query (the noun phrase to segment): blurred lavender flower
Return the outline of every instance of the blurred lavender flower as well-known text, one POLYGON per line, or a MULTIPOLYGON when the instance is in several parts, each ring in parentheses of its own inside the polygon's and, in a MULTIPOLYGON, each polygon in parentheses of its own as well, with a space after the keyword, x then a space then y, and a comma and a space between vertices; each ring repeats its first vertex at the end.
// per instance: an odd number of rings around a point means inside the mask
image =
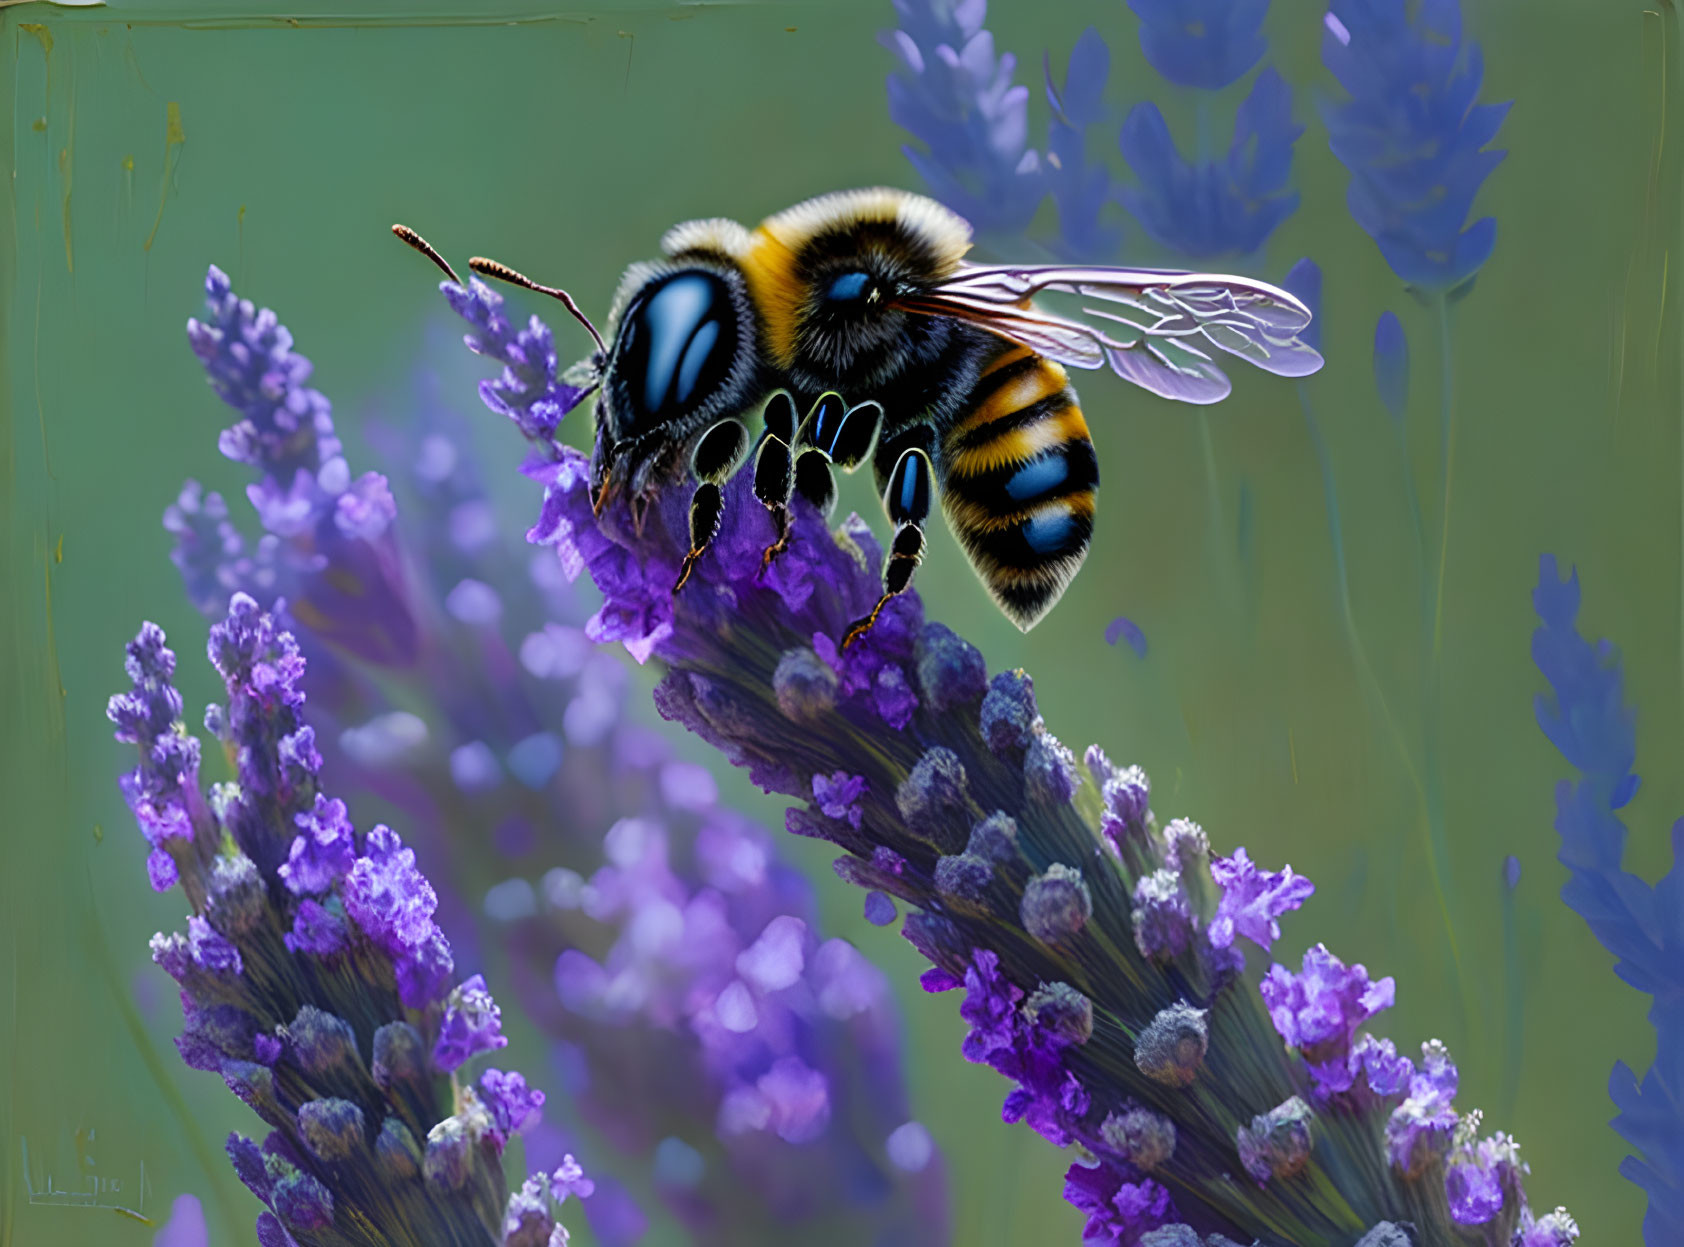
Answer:
POLYGON ((1150 811, 1147 777, 1090 748, 1084 778, 1073 754, 1044 728, 1025 672, 988 675, 981 654, 943 626, 924 622, 916 593, 894 597, 869 635, 845 651, 836 638, 877 599, 882 548, 857 516, 832 535, 818 511, 797 503, 790 547, 763 577, 761 554, 776 534, 741 473, 726 487, 723 525, 682 595, 669 593, 689 541, 685 489, 669 490, 637 539, 619 508, 593 520, 586 457, 564 447, 548 447, 544 507, 528 538, 551 549, 570 576, 588 573, 607 597, 591 632, 656 655, 668 665, 655 702, 771 790, 796 798, 787 829, 841 846, 840 876, 912 907, 903 932, 931 961, 926 990, 965 988, 966 1058, 991 1065, 1015 1083, 1002 1114, 1092 1158, 1070 1168, 1066 1196, 1088 1215, 1087 1243, 1197 1242, 1196 1234, 1336 1245, 1395 1241, 1406 1218, 1426 1242, 1565 1244, 1577 1235, 1563 1212, 1532 1222, 1518 1178, 1525 1171, 1506 1136, 1477 1137, 1478 1114, 1454 1111, 1455 1068, 1440 1043, 1425 1045, 1421 1067, 1361 1028, 1391 1002, 1393 986, 1317 947, 1297 973, 1275 966, 1261 995, 1244 974, 1240 937, 1267 950, 1311 888, 1294 873, 1262 870, 1242 852, 1214 858, 1203 830, 1182 818, 1161 826, 1150 811), (846 806, 832 800, 838 775, 851 778, 846 806))
POLYGON ((881 41, 897 58, 901 71, 887 79, 890 117, 924 146, 906 145, 903 150, 934 196, 955 209, 981 232, 1018 233, 1030 223, 1047 191, 1045 174, 1028 138, 1028 87, 1012 82, 1017 59, 1010 53, 996 53, 992 34, 983 28, 988 0, 894 0, 899 26, 882 34, 881 41))
POLYGON ((156 844, 148 819, 164 816, 187 830, 164 845, 192 909, 185 932, 153 937, 152 958, 180 984, 185 1025, 176 1045, 189 1067, 216 1072, 271 1130, 262 1144, 231 1134, 226 1149, 238 1176, 266 1207, 255 1227, 263 1247, 349 1247, 353 1244, 563 1244, 542 1174, 511 1197, 499 1161, 507 1139, 535 1121, 544 1099, 517 1074, 485 1068, 475 1086, 463 1063, 501 1045, 496 1010, 476 977, 451 992, 452 952, 432 920, 436 896, 397 835, 382 825, 361 836, 318 788, 320 761, 300 686, 305 666, 293 638, 249 597, 238 592, 210 633, 209 656, 223 681, 227 699, 208 708, 205 725, 224 745, 239 777, 201 798, 194 766, 177 771, 172 787, 158 783, 160 760, 197 759, 172 681, 176 659, 156 625, 145 624, 127 650, 131 690, 109 701, 117 738, 138 748, 141 763, 123 780, 125 794, 146 793, 142 828, 156 844))
MULTIPOLYGON (((550 557, 507 542, 460 425, 430 396, 404 424, 373 433, 404 504, 390 536, 407 563, 405 608, 419 632, 416 662, 344 693, 361 672, 354 661, 328 674, 340 721, 319 739, 324 768, 340 792, 394 803, 416 828, 416 854, 441 881, 439 919, 463 946, 479 909, 509 954, 521 1008, 552 1037, 558 1070, 582 1116, 647 1175, 662 1198, 703 1243, 870 1242, 889 1247, 947 1241, 944 1168, 930 1149, 895 1145, 915 1134, 900 1068, 899 1024, 885 979, 848 944, 821 936, 811 891, 760 827, 718 805, 715 783, 628 716, 623 662, 592 644, 581 629, 589 608, 550 557)), ((541 446, 582 395, 560 378, 550 328, 536 318, 516 333, 496 296, 477 283, 453 301, 470 325, 469 348, 504 365, 502 377, 480 385, 481 398, 541 446)), ((593 1229, 605 1244, 633 1242, 648 1226, 626 1192, 607 1185, 588 1206, 593 1229)), ((555 1153, 556 1137, 544 1126, 528 1140, 528 1155, 555 1153)))
POLYGON ((1402 422, 1407 406, 1409 382, 1409 349, 1406 335, 1396 315, 1388 310, 1381 315, 1376 326, 1373 349, 1373 370, 1376 387, 1382 402, 1393 419, 1402 422))
POLYGON ((1673 868, 1654 886, 1621 868, 1627 829, 1617 813, 1636 795, 1634 712, 1626 705, 1618 653, 1606 639, 1593 646, 1575 629, 1581 594, 1576 572, 1562 578, 1554 556, 1542 557, 1533 601, 1541 622, 1532 640, 1533 659, 1551 687, 1537 698, 1536 715, 1540 728, 1578 773, 1578 779, 1557 784, 1555 827, 1562 840, 1558 858, 1571 872, 1561 898, 1585 920, 1601 944, 1617 957, 1615 972, 1626 982, 1654 998, 1649 1017, 1657 1035, 1657 1059, 1641 1079, 1623 1062, 1615 1064, 1608 1090, 1620 1112, 1611 1124, 1643 1156, 1624 1159, 1620 1173, 1644 1190, 1649 1200, 1643 1235, 1649 1247, 1684 1241, 1684 1016, 1684 819, 1672 827, 1673 868))
POLYGON ((1209 91, 1218 91, 1243 77, 1264 55, 1268 46, 1261 29, 1270 0, 1129 0, 1129 7, 1140 20, 1140 44, 1149 63, 1165 79, 1182 86, 1209 91))
POLYGON ((1052 112, 1049 120, 1046 181, 1058 212, 1059 232, 1054 248, 1066 258, 1076 262, 1102 263, 1114 260, 1121 244, 1122 230, 1100 219, 1114 199, 1110 171, 1104 163, 1088 158, 1089 132, 1103 124, 1108 116, 1103 97, 1110 61, 1109 49, 1096 29, 1087 27, 1071 51, 1062 91, 1054 86, 1049 56, 1045 68, 1046 90, 1052 112))
POLYGON ((1122 155, 1139 180, 1139 186, 1122 191, 1122 201, 1156 243, 1186 256, 1203 259, 1226 255, 1248 255, 1258 250, 1272 233, 1298 207, 1299 195, 1287 190, 1294 144, 1304 129, 1292 122, 1290 89, 1272 67, 1261 72, 1236 114, 1232 141, 1225 159, 1189 163, 1180 156, 1160 109, 1153 103, 1140 103, 1130 113, 1118 138, 1122 155))
POLYGON ((1333 0, 1325 18, 1321 58, 1346 92, 1344 100, 1325 99, 1320 107, 1334 153, 1352 175, 1346 201, 1359 226, 1374 239, 1394 274, 1421 293, 1447 292, 1465 283, 1486 262, 1495 246, 1498 223, 1488 216, 1463 229, 1480 186, 1506 153, 1488 148, 1511 105, 1477 105, 1483 72, 1482 54, 1477 43, 1463 51, 1460 0, 1333 0))

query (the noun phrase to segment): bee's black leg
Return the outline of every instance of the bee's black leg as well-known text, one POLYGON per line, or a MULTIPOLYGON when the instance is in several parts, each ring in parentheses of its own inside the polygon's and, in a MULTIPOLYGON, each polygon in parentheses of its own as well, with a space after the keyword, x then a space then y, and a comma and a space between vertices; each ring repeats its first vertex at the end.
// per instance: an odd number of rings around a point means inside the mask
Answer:
POLYGON ((713 425, 698 441, 692 456, 692 471, 700 481, 692 497, 689 516, 690 548, 683 561, 673 592, 677 593, 684 587, 699 560, 717 533, 723 513, 723 486, 741 463, 749 445, 749 434, 746 427, 737 419, 725 419, 713 425))
POLYGON ((883 609, 891 599, 909 588, 925 547, 924 524, 930 512, 933 494, 933 470, 928 454, 920 448, 914 447, 903 451, 889 477, 884 493, 884 506, 896 530, 883 570, 883 593, 869 614, 851 625, 843 639, 841 648, 847 649, 870 631, 883 609))
POLYGON ((787 548, 790 530, 789 504, 793 496, 795 476, 793 450, 797 424, 795 403, 787 392, 778 391, 768 402, 764 411, 765 431, 755 458, 753 492, 770 514, 777 532, 777 539, 763 552, 762 575, 775 557, 787 548))
MULTIPOLYGON (((765 552, 763 568, 787 548, 789 534, 788 501, 797 492, 828 518, 838 500, 833 467, 852 472, 872 454, 884 414, 880 405, 870 401, 847 408, 839 394, 830 391, 820 396, 789 442, 773 446, 779 431, 769 416, 767 438, 761 449, 766 489, 763 493, 761 464, 757 463, 757 492, 774 514, 779 533, 778 540, 765 552)), ((787 400, 778 414, 787 425, 795 409, 787 400)))
POLYGON ((872 454, 883 419, 883 410, 879 403, 870 400, 845 409, 839 394, 827 393, 820 398, 802 424, 799 436, 801 445, 822 452, 828 461, 846 472, 852 472, 872 454))
POLYGON ((835 506, 837 494, 829 448, 845 420, 846 407, 839 393, 827 392, 818 398, 800 425, 793 445, 795 453, 795 472, 794 489, 828 518, 835 506))

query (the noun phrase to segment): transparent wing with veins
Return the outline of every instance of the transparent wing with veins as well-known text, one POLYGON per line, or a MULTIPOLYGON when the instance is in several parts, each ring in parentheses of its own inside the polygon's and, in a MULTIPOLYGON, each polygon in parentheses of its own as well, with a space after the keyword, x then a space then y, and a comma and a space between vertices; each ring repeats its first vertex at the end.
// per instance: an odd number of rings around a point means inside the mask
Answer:
POLYGON ((1217 403, 1230 392, 1231 384, 1217 362, 1216 351, 1236 356, 1279 376, 1303 377, 1320 369, 1323 357, 1297 336, 1311 321, 1311 311, 1290 292, 1250 278, 1168 270, 1074 266, 963 266, 953 277, 903 303, 909 310, 967 320, 1067 366, 1090 369, 1108 366, 1120 376, 1166 398, 1197 404, 1217 403), (1084 315, 1106 325, 1056 316, 1034 307, 1030 300, 1044 292, 1072 293, 1110 306, 1082 308, 1084 315))

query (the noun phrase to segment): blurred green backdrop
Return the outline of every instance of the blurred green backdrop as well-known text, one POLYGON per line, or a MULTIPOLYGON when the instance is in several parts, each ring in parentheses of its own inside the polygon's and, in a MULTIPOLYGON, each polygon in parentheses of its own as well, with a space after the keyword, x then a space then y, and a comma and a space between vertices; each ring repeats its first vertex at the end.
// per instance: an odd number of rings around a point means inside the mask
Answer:
MULTIPOLYGON (((1354 626, 1376 677, 1362 675, 1337 593, 1320 469, 1293 386, 1249 372, 1210 417, 1209 459, 1195 420, 1108 377, 1083 382, 1107 486, 1092 558, 1061 607, 1029 637, 999 619, 944 533, 919 580, 934 613, 962 625, 995 666, 1029 666, 1050 724, 1072 745, 1094 740, 1155 776, 1155 805, 1315 878, 1319 895, 1288 923, 1283 961, 1317 938, 1399 982, 1399 1004, 1381 1027, 1405 1047, 1441 1035, 1461 1061, 1465 1103, 1522 1139, 1537 1204, 1567 1203, 1592 1243, 1636 1242, 1642 1199, 1615 1171, 1624 1149, 1607 1126, 1609 1067, 1653 1057, 1643 1004, 1557 893, 1551 788, 1564 767, 1533 724, 1530 590, 1542 550, 1579 565, 1586 587, 1585 626, 1620 642, 1641 714, 1632 868, 1653 875, 1684 794, 1675 764, 1684 737, 1678 285, 1665 276, 1678 231, 1676 96, 1663 83, 1681 52, 1671 3, 1464 0, 1468 34, 1486 47, 1486 99, 1517 101, 1498 141, 1510 151, 1477 206, 1501 222, 1497 252, 1454 315, 1455 487, 1446 560, 1440 748, 1449 870, 1440 905, 1413 766, 1426 736, 1415 555, 1397 451, 1368 372, 1374 319, 1392 307, 1409 330, 1415 369, 1408 432, 1429 515, 1436 515, 1438 359, 1433 318, 1408 297, 1344 209, 1345 180, 1315 116, 1321 5, 1278 0, 1266 27, 1307 129, 1294 164, 1303 206, 1270 241, 1263 277, 1310 252, 1325 271, 1325 371, 1312 385, 1340 499, 1354 626), (1524 865, 1507 956, 1499 869, 1511 852, 1524 865), (1124 613, 1145 629, 1149 657, 1104 644, 1106 622, 1124 613)), ((412 223, 453 258, 494 254, 604 310, 619 272, 676 220, 719 213, 750 221, 813 193, 865 183, 917 186, 883 102, 889 59, 873 38, 894 16, 879 0, 614 5, 564 12, 517 0, 468 19, 469 3, 423 0, 396 14, 322 3, 281 20, 260 6, 138 3, 75 11, 34 4, 0 11, 5 192, 0 195, 0 488, 4 489, 0 824, 4 827, 0 1241, 149 1243, 153 1230, 109 1212, 28 1206, 21 1153, 61 1182, 91 1158, 159 1213, 183 1190, 204 1196, 215 1241, 246 1241, 255 1206, 225 1167, 219 1140, 247 1116, 214 1079, 184 1069, 169 1044, 179 1016, 145 941, 181 920, 178 901, 145 888, 142 847, 114 786, 125 752, 111 741, 103 701, 121 682, 121 647, 143 617, 161 622, 189 657, 204 629, 181 595, 157 518, 189 473, 227 492, 243 482, 214 446, 225 417, 182 335, 210 261, 291 325, 358 461, 375 467, 357 432, 367 415, 398 416, 438 306, 432 271, 384 232, 394 219, 412 223)), ((948 1154, 960 1245, 1075 1243, 1081 1219, 1059 1198, 1063 1158, 1026 1131, 997 1124, 1004 1082, 961 1061, 954 999, 922 997, 910 948, 859 919, 859 894, 830 877, 824 853, 801 841, 832 925, 887 965, 903 992, 916 1111, 948 1154)), ((1112 104, 1154 95, 1177 124, 1188 107, 1145 68, 1122 0, 995 1, 988 24, 1034 84, 1043 47, 1058 65, 1089 22, 1112 43, 1112 104)), ((726 791, 770 822, 779 811, 732 776, 726 791)), ((202 664, 183 662, 189 706, 211 694, 202 664)), ((470 412, 476 360, 447 360, 470 412)), ((537 1041, 516 1036, 513 1067, 542 1069, 537 1041)), ((489 444, 510 458, 514 441, 486 417, 489 444)), ((534 505, 508 473, 511 515, 534 505)), ((871 505, 858 480, 844 502, 871 505)))

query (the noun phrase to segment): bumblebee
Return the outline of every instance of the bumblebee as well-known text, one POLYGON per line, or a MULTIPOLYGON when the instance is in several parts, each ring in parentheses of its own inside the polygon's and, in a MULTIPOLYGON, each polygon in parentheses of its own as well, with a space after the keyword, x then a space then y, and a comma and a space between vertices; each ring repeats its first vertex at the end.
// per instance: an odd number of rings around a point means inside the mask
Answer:
POLYGON ((1026 632, 1052 608, 1082 564, 1091 540, 1099 466, 1068 368, 1106 368, 1155 394, 1190 403, 1215 403, 1231 390, 1215 352, 1239 357, 1280 376, 1299 377, 1319 369, 1322 358, 1297 336, 1310 322, 1310 310, 1285 290, 1247 278, 1155 269, 967 264, 971 227, 942 205, 918 195, 882 188, 827 194, 772 216, 752 230, 722 218, 680 223, 661 239, 662 258, 628 268, 613 303, 606 341, 565 294, 480 257, 473 270, 559 297, 592 333, 597 350, 576 370, 597 388, 592 502, 598 512, 624 497, 636 524, 658 489, 689 468, 698 482, 691 506, 691 548, 677 583, 681 589, 720 524, 724 484, 746 459, 753 438, 738 414, 766 405, 754 470, 754 493, 773 515, 780 538, 765 553, 769 564, 787 543, 789 504, 797 491, 828 512, 836 500, 832 468, 853 471, 869 460, 894 533, 879 603, 843 639, 848 645, 869 629, 887 600, 908 588, 924 550, 924 529, 935 499, 995 603, 1026 632), (1033 303, 1044 293, 1074 294, 1098 304, 1075 319, 1054 315, 1033 303))

